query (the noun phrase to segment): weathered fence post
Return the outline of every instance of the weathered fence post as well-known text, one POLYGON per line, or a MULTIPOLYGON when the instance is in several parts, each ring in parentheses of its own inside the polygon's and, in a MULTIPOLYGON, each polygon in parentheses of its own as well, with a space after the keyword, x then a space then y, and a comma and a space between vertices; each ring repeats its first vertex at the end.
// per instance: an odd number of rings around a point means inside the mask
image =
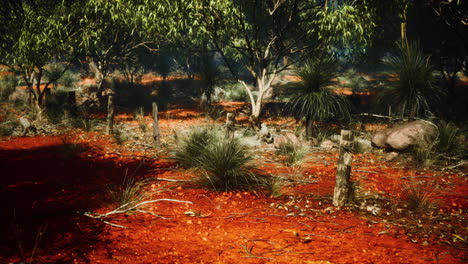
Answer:
POLYGON ((106 134, 111 135, 109 134, 113 134, 114 118, 114 97, 111 93, 108 97, 107 114, 107 121, 106 134))
POLYGON ((226 117, 226 134, 230 136, 231 135, 233 134, 234 130, 235 117, 233 113, 229 112, 227 112, 226 117))
POLYGON ((339 149, 339 156, 337 168, 335 188, 334 187, 333 206, 343 206, 348 199, 350 195, 351 185, 350 179, 351 169, 352 155, 351 151, 353 142, 353 135, 352 131, 346 130, 341 130, 341 139, 339 149))
POLYGON ((158 107, 156 102, 153 102, 152 104, 152 108, 153 126, 153 138, 156 143, 159 143, 160 139, 160 133, 158 117, 158 107))

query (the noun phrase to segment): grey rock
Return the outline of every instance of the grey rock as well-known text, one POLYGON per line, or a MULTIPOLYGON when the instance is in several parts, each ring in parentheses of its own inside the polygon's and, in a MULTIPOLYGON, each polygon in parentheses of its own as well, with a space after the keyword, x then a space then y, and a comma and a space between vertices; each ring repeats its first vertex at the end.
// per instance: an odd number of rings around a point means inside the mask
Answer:
POLYGON ((372 142, 375 146, 383 148, 390 148, 396 150, 402 150, 406 149, 411 146, 415 145, 419 142, 423 140, 430 140, 436 136, 437 132, 437 127, 433 123, 426 121, 420 120, 415 121, 396 126, 377 133, 373 136, 372 142))
POLYGON ((337 147, 338 145, 332 141, 330 140, 325 140, 327 141, 323 141, 320 145, 321 148, 328 150, 330 150, 337 147))

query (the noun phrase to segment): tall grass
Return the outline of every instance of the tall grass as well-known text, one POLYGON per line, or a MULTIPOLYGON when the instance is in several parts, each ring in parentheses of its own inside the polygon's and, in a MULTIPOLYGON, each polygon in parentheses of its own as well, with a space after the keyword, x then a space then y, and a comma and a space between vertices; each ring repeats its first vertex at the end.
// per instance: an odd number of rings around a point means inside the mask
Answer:
MULTIPOLYGON (((107 190, 110 197, 111 201, 116 203, 121 209, 125 209, 130 207, 141 201, 146 198, 146 194, 144 192, 144 187, 148 185, 152 181, 149 179, 138 179, 135 175, 135 173, 128 175, 128 168, 120 184, 112 185, 107 186, 107 190)), ((136 172, 139 167, 134 171, 136 172)))
POLYGON ((290 140, 286 140, 288 141, 282 142, 280 143, 277 148, 277 154, 286 156, 286 165, 290 166, 294 166, 300 163, 304 158, 306 154, 306 150, 303 146, 293 142, 290 140))
POLYGON ((442 121, 438 126, 438 135, 434 139, 426 138, 419 140, 416 145, 411 148, 409 152, 413 159, 414 165, 418 168, 422 168, 427 167, 435 163, 438 163, 450 161, 456 161, 468 158, 468 153, 467 146, 460 142, 460 137, 462 134, 461 130, 454 124, 450 122, 446 122, 442 121))

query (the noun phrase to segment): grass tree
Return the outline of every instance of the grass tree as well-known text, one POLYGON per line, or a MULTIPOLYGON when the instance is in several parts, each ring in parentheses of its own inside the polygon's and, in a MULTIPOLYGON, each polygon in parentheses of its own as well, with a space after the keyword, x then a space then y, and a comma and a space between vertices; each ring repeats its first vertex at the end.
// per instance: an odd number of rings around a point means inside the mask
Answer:
POLYGON ((428 116, 431 112, 431 104, 438 102, 443 95, 442 90, 435 83, 434 70, 430 62, 430 57, 423 54, 422 50, 417 43, 399 43, 399 53, 391 56, 384 62, 391 67, 390 76, 387 89, 382 92, 379 97, 379 102, 385 105, 392 106, 399 116, 413 118, 419 116, 428 116))
POLYGON ((306 134, 307 138, 312 137, 313 131, 313 125, 315 121, 323 121, 334 118, 337 119, 349 118, 350 114, 350 104, 347 98, 342 95, 336 94, 327 87, 332 83, 332 79, 337 76, 337 62, 333 59, 329 57, 318 57, 320 58, 311 59, 305 62, 303 66, 296 71, 301 80, 299 84, 299 90, 296 96, 289 102, 289 107, 296 119, 302 120, 306 128, 306 134))

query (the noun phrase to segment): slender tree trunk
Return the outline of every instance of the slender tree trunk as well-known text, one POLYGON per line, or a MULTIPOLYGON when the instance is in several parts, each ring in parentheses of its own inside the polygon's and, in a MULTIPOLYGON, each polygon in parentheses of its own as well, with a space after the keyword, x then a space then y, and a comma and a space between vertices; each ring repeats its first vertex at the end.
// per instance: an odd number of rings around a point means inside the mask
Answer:
POLYGON ((156 102, 153 102, 152 104, 152 108, 153 126, 153 138, 156 144, 160 142, 160 133, 158 115, 158 107, 156 102))
POLYGON ((336 182, 334 190, 333 203, 334 206, 343 206, 349 198, 351 194, 351 185, 350 178, 351 170, 352 154, 349 150, 352 148, 353 136, 352 131, 346 130, 341 130, 341 138, 339 150, 339 158, 337 168, 336 178, 336 182))
POLYGON ((406 47, 408 46, 407 33, 407 11, 409 3, 409 0, 404 1, 404 5, 401 16, 402 21, 400 25, 401 33, 401 43, 406 47))
POLYGON ((109 134, 113 134, 114 118, 114 97, 113 95, 109 95, 108 99, 107 112, 107 119, 106 134, 111 135, 109 134))
POLYGON ((306 124, 305 122, 306 128, 306 139, 310 140, 312 138, 313 134, 313 122, 312 118, 308 117, 306 119, 306 124))

